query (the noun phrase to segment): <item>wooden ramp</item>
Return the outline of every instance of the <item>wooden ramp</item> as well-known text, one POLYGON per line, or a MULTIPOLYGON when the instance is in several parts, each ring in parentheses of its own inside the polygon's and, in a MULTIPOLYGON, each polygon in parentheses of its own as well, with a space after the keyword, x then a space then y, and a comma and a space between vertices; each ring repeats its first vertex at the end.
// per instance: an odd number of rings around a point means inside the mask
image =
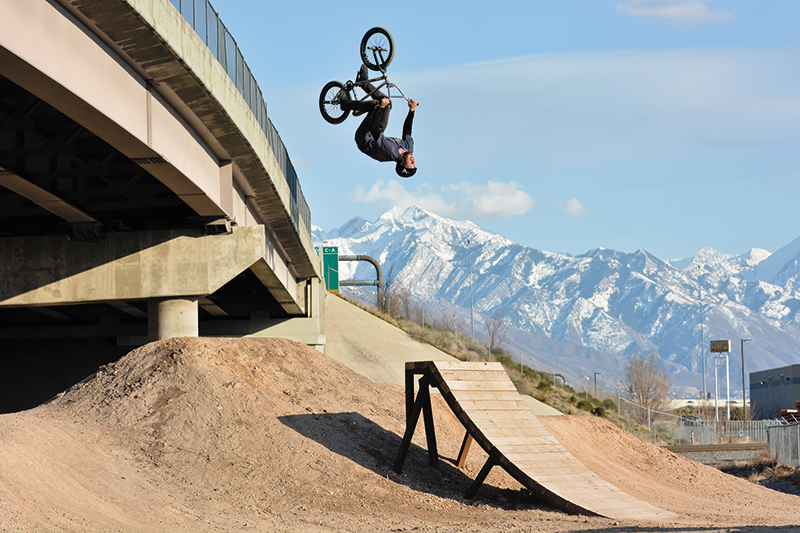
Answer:
POLYGON ((492 362, 449 362, 428 361, 406 363, 406 398, 407 426, 394 469, 400 474, 420 413, 424 417, 430 463, 434 467, 438 462, 429 387, 436 386, 467 432, 457 462, 459 467, 463 466, 471 441, 477 442, 490 457, 466 494, 469 499, 475 495, 493 466, 499 465, 524 486, 555 507, 574 514, 596 515, 621 519, 660 520, 676 518, 675 514, 653 506, 621 491, 592 472, 557 442, 526 405, 500 363, 492 362), (414 400, 414 378, 420 375, 418 396, 414 400))

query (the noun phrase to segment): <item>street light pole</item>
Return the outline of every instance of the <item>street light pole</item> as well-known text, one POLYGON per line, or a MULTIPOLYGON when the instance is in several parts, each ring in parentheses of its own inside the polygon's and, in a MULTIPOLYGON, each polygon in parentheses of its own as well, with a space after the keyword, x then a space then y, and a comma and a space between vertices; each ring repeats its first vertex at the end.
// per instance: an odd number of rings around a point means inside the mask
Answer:
POLYGON ((742 380, 743 388, 742 392, 743 396, 743 418, 746 422, 747 418, 746 390, 745 377, 745 369, 744 346, 744 342, 751 342, 753 339, 741 339, 741 351, 742 373, 742 380))
POLYGON ((707 395, 706 366, 705 346, 704 333, 704 312, 702 282, 702 274, 700 265, 695 265, 695 269, 700 272, 697 280, 699 289, 701 318, 701 350, 702 370, 703 394, 701 404, 702 405, 707 401, 708 393, 707 395))
POLYGON ((597 375, 601 375, 603 373, 599 372, 594 372, 594 396, 597 397, 597 375))
POLYGON ((702 360, 703 382, 703 401, 707 401, 706 365, 705 347, 704 334, 704 315, 703 300, 702 285, 700 285, 700 289, 701 321, 701 350, 702 360))
POLYGON ((472 280, 471 269, 471 246, 470 248, 471 241, 467 238, 468 258, 469 286, 470 288, 470 306, 471 328, 471 334, 473 338, 475 337, 474 328, 473 302, 472 280))

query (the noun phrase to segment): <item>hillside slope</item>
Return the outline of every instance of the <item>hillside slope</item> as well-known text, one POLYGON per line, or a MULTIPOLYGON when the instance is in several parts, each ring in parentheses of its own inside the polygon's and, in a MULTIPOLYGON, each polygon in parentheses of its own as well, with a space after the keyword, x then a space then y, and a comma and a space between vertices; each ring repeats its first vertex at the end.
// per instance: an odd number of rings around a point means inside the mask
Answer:
MULTIPOLYGON (((452 356, 432 346, 415 340, 408 334, 362 309, 340 298, 329 294, 326 298, 326 354, 358 373, 376 382, 405 386, 405 362, 414 361, 439 361, 456 360, 452 356)), ((559 416, 561 412, 528 395, 522 397, 534 413, 540 416, 559 416)))

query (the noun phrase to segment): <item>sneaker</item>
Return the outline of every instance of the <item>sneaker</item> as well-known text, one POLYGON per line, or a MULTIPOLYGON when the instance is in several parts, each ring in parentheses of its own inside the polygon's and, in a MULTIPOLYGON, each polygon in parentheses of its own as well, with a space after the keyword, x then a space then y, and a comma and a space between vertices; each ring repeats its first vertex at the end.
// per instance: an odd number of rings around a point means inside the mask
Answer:
POLYGON ((348 92, 345 88, 339 92, 335 100, 340 106, 342 110, 348 110, 349 106, 350 100, 348 92))
POLYGON ((360 68, 356 77, 356 83, 359 83, 368 79, 368 73, 366 65, 362 64, 360 68))

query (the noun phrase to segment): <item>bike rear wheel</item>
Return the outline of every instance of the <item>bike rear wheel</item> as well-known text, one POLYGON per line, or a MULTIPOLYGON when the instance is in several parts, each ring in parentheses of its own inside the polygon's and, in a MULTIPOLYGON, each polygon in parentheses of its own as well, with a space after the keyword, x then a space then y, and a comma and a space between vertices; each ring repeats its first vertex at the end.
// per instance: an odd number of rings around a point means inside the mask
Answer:
POLYGON ((369 30, 364 36, 361 43, 360 50, 362 61, 370 70, 379 71, 385 71, 393 59, 395 51, 395 46, 393 38, 389 31, 380 27, 376 27, 369 30))
POLYGON ((330 81, 325 85, 320 94, 319 101, 319 106, 321 114, 326 121, 332 124, 341 124, 349 115, 351 110, 343 110, 340 104, 341 100, 346 97, 350 97, 343 83, 339 81, 330 81))

